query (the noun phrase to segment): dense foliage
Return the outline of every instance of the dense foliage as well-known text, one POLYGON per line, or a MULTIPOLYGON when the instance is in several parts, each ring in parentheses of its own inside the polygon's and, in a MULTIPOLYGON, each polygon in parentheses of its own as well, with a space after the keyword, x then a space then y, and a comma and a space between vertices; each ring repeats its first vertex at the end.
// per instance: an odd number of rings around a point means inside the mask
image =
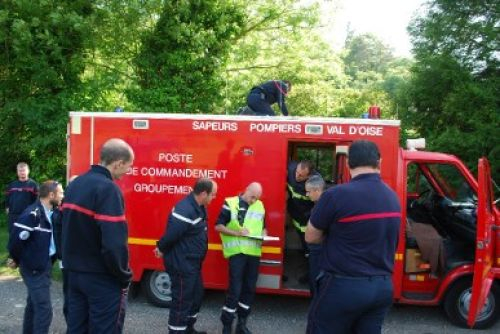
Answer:
POLYGON ((417 18, 413 23, 410 29, 413 38, 414 52, 416 61, 412 68, 411 81, 407 88, 406 100, 407 112, 404 116, 405 125, 428 139, 430 149, 453 153, 465 160, 473 170, 477 168, 477 159, 481 156, 487 156, 493 166, 492 172, 495 180, 500 177, 500 150, 499 141, 500 135, 499 54, 499 39, 500 5, 498 1, 490 0, 477 1, 457 0, 434 0, 426 16, 417 18))
POLYGON ((2 158, 2 182, 14 172, 17 161, 24 160, 32 163, 32 171, 40 177, 59 176, 64 174, 65 150, 65 133, 68 111, 79 107, 80 76, 85 68, 85 37, 89 32, 89 23, 87 19, 93 12, 87 1, 62 0, 54 1, 37 1, 5 0, 0 3, 0 154, 2 158))
POLYGON ((160 17, 152 31, 144 34, 139 52, 134 59, 135 71, 138 78, 136 87, 128 89, 128 96, 131 102, 148 112, 172 112, 195 113, 200 112, 209 113, 220 100, 219 92, 224 86, 221 69, 225 67, 226 61, 231 45, 241 31, 244 24, 244 7, 234 0, 214 1, 195 1, 174 0, 165 2, 160 17))
POLYGON ((488 155, 495 167, 495 176, 499 177, 498 120, 498 5, 493 1, 432 1, 429 13, 417 18, 412 26, 416 61, 396 57, 390 48, 374 35, 349 33, 343 51, 334 51, 325 39, 321 14, 336 15, 335 6, 321 7, 296 0, 225 0, 221 1, 205 0, 98 0, 94 1, 74 0, 2 0, 0 4, 0 153, 3 163, 0 172, 0 184, 14 177, 16 161, 24 160, 31 164, 34 178, 41 180, 50 177, 63 179, 65 166, 65 134, 68 110, 111 111, 118 105, 129 111, 234 114, 245 102, 245 97, 251 87, 269 79, 287 79, 293 81, 293 89, 288 99, 291 115, 359 117, 372 103, 381 106, 385 118, 403 118, 404 136, 426 136, 429 140, 430 148, 456 154, 473 166, 479 155, 488 155))

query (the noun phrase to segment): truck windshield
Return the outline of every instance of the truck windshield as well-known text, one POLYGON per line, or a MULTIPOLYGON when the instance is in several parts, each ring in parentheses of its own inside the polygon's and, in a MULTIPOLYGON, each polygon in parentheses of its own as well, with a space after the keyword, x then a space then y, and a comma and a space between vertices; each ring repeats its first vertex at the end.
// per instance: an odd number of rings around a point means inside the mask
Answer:
POLYGON ((478 199, 476 194, 462 174, 454 165, 446 164, 428 164, 427 166, 434 179, 438 184, 444 195, 449 199, 455 202, 475 203, 478 199))

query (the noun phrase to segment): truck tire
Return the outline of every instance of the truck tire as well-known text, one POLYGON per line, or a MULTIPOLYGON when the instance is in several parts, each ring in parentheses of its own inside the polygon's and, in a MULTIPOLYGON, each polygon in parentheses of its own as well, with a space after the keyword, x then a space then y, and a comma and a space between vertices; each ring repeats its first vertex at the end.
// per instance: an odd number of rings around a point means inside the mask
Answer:
POLYGON ((141 282, 141 289, 145 292, 147 300, 154 305, 166 308, 170 307, 172 299, 171 280, 168 273, 159 271, 147 271, 144 275, 141 282))
MULTIPOLYGON (((468 328, 467 323, 472 287, 472 279, 469 277, 460 280, 454 283, 447 293, 445 297, 443 306, 446 314, 452 323, 460 327, 468 328)), ((478 315, 473 329, 485 329, 491 327, 496 321, 500 315, 500 294, 498 286, 496 282, 493 282, 485 305, 478 315)))

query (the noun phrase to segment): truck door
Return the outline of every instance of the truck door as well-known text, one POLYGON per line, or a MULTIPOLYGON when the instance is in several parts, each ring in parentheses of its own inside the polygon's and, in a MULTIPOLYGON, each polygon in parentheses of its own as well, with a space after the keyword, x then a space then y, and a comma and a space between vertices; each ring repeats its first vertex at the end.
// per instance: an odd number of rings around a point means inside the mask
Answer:
POLYGON ((476 253, 474 267, 474 273, 470 306, 467 324, 471 327, 475 324, 477 317, 484 305, 494 278, 491 268, 494 260, 493 254, 495 245, 492 240, 493 229, 495 225, 495 214, 493 205, 493 194, 490 173, 490 167, 487 159, 483 158, 479 160, 478 173, 478 196, 477 219, 476 253))

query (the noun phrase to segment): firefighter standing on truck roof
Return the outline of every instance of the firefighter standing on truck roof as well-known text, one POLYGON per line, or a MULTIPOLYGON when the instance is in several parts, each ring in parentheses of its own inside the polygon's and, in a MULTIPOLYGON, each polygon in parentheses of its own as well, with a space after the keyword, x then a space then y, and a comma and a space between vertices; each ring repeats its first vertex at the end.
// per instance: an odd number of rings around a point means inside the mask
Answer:
POLYGON ((262 186, 255 181, 246 187, 246 191, 240 196, 226 198, 215 227, 216 231, 221 233, 224 257, 229 259, 229 285, 225 302, 222 309, 221 320, 223 324, 223 334, 231 334, 232 325, 236 312, 239 316, 235 334, 251 334, 250 330, 245 326, 254 299, 261 253, 262 241, 248 236, 263 237, 266 233, 264 223, 265 211, 263 203, 259 200, 262 194, 262 186))
POLYGON ((206 333, 195 330, 194 327, 203 297, 203 286, 201 274, 201 268, 208 249, 207 220, 206 206, 217 196, 217 184, 210 179, 202 178, 197 180, 191 193, 182 200, 176 204, 168 218, 168 222, 165 233, 157 243, 157 247, 154 251, 156 257, 163 257, 166 270, 170 277, 172 284, 172 300, 168 323, 169 333, 185 333, 189 334, 206 333))
POLYGON ((288 117, 288 110, 285 102, 285 98, 291 90, 291 82, 286 80, 272 80, 261 84, 252 88, 247 98, 247 105, 254 111, 256 115, 263 116, 267 115, 270 116, 275 116, 275 112, 271 107, 272 104, 277 103, 283 115, 288 117))
MULTIPOLYGON (((304 236, 305 229, 311 213, 311 211, 314 206, 314 202, 306 195, 305 184, 308 178, 312 175, 320 175, 314 171, 314 166, 312 162, 305 160, 299 162, 291 161, 288 166, 287 183, 288 198, 287 201, 287 210, 292 219, 292 223, 297 231, 300 239, 303 252, 305 257, 308 257, 309 251, 304 236)), ((308 283, 308 274, 307 272, 299 278, 301 283, 308 283)))

